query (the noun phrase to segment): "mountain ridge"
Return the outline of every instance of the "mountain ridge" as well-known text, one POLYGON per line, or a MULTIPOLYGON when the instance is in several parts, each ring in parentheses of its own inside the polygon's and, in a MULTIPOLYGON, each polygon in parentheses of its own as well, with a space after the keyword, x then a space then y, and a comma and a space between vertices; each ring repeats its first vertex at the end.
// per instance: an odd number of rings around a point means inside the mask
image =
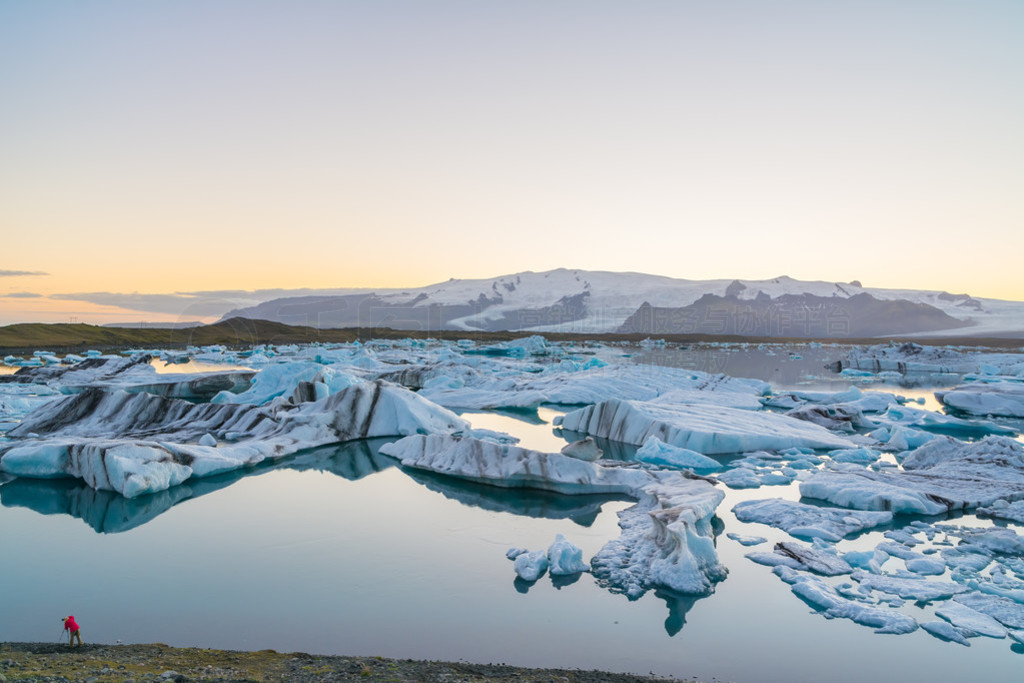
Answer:
MULTIPOLYGON (((823 305, 822 299, 838 303, 867 293, 876 302, 905 301, 912 305, 914 325, 894 314, 892 329, 869 325, 869 336, 892 334, 939 335, 943 334, 1024 337, 1024 302, 1009 302, 941 291, 888 289, 863 287, 860 282, 801 281, 785 275, 766 280, 691 280, 632 272, 592 271, 562 268, 543 272, 526 271, 484 279, 452 279, 418 288, 366 290, 351 294, 278 298, 226 313, 222 319, 245 317, 320 328, 388 326, 397 329, 487 331, 512 330, 537 332, 600 333, 617 332, 645 302, 658 309, 684 309, 708 294, 746 304, 739 308, 766 310, 766 300, 780 302, 785 310, 800 311, 802 306, 810 310, 823 305), (793 297, 805 297, 803 304, 793 297)), ((856 318, 866 322, 876 315, 859 304, 856 318)), ((873 310, 879 312, 887 307, 872 303, 873 310)), ((650 328, 650 334, 658 334, 658 328, 650 328)))

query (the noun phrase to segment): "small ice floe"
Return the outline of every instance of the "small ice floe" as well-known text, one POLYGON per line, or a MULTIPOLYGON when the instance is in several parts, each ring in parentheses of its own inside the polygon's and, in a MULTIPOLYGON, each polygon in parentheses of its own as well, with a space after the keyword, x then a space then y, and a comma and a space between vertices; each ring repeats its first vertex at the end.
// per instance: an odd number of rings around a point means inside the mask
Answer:
POLYGON ((892 522, 893 516, 891 512, 865 512, 834 508, 827 508, 779 499, 768 499, 739 502, 732 510, 739 520, 745 522, 758 522, 779 528, 795 536, 806 538, 819 538, 835 542, 848 535, 892 522))
POLYGON ((583 439, 570 443, 563 447, 560 452, 565 455, 581 460, 588 461, 594 461, 600 459, 603 454, 602 450, 599 448, 593 438, 588 436, 583 439))
POLYGON ((892 609, 868 605, 856 600, 852 600, 839 594, 836 589, 821 579, 781 565, 773 570, 784 581, 790 584, 793 592, 815 607, 817 611, 829 618, 846 618, 859 624, 875 628, 876 633, 900 634, 913 632, 918 626, 917 621, 912 617, 892 609))
POLYGON ((732 532, 728 532, 726 536, 744 546, 752 546, 762 544, 768 541, 765 537, 758 536, 744 535, 732 532))
POLYGON ((951 390, 935 392, 936 398, 946 406, 962 413, 979 416, 996 416, 1018 418, 1024 418, 1024 383, 1016 379, 1012 381, 974 382, 960 385, 951 390))
POLYGON ((746 557, 757 563, 769 566, 784 566, 794 569, 804 570, 827 576, 835 576, 852 573, 853 569, 845 560, 837 555, 834 548, 821 548, 790 542, 780 542, 775 545, 773 552, 749 552, 746 557))

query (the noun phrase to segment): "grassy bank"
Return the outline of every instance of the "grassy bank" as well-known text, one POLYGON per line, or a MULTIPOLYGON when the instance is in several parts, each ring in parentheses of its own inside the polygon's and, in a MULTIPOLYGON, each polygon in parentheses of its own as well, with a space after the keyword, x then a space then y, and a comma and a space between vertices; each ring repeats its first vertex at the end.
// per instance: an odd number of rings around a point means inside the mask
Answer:
POLYGON ((555 669, 532 669, 492 664, 479 664, 392 659, 380 657, 323 656, 300 653, 279 653, 272 650, 249 652, 170 647, 162 644, 132 645, 87 645, 72 648, 65 644, 39 643, 0 643, 0 681, 94 681, 98 683, 136 681, 363 681, 474 683, 498 682, 545 683, 635 683, 676 680, 605 672, 555 669))

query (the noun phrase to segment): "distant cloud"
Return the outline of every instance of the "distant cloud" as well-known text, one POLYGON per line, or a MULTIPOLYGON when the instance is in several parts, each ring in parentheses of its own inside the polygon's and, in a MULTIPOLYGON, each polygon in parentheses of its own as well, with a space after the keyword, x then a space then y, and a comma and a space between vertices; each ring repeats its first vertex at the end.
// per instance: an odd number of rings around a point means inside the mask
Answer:
POLYGON ((34 276, 42 276, 49 275, 49 273, 43 272, 8 270, 4 270, 0 269, 0 277, 34 276))
POLYGON ((10 292, 12 293, 0 294, 0 298, 41 298, 43 295, 37 293, 29 292, 10 292))
POLYGON ((195 296, 187 294, 154 294, 95 292, 86 292, 84 293, 66 293, 49 295, 51 299, 89 302, 95 304, 142 312, 186 315, 196 317, 220 315, 237 306, 235 300, 214 296, 195 296))
POLYGON ((324 289, 270 289, 253 291, 237 290, 222 290, 191 292, 178 292, 171 294, 157 294, 94 292, 51 294, 49 298, 59 300, 78 301, 142 312, 173 314, 194 317, 220 316, 235 308, 247 307, 278 298, 293 296, 328 295, 351 293, 364 290, 324 289))

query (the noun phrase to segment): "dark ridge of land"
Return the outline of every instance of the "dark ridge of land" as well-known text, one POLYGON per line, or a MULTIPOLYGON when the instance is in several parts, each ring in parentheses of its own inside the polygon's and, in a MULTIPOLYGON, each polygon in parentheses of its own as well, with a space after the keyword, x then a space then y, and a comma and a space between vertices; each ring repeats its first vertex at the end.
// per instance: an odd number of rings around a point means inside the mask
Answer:
POLYGON ((325 656, 302 653, 279 653, 273 650, 249 652, 191 648, 176 648, 161 644, 131 645, 85 645, 72 648, 65 644, 41 643, 0 643, 0 681, 94 681, 101 683, 136 681, 295 681, 302 683, 317 681, 378 681, 440 683, 510 683, 640 683, 680 681, 676 679, 607 672, 564 669, 535 669, 496 664, 476 664, 465 662, 442 662, 355 656, 325 656))
MULTIPOLYGON (((479 343, 491 343, 521 338, 534 333, 526 331, 399 330, 384 327, 346 328, 313 328, 245 318, 233 318, 213 324, 188 328, 122 328, 62 323, 23 323, 0 327, 0 353, 18 355, 43 349, 65 353, 94 349, 102 351, 129 348, 152 349, 174 349, 215 344, 238 348, 264 344, 339 343, 373 339, 402 339, 406 338, 454 340, 469 339, 479 343)), ((756 337, 736 335, 689 334, 655 335, 671 344, 719 343, 806 343, 815 341, 824 343, 870 345, 889 341, 900 342, 910 341, 928 346, 957 345, 1003 349, 1022 348, 1024 339, 1014 338, 956 336, 922 339, 910 337, 872 338, 846 338, 756 337)), ((637 343, 652 336, 638 333, 542 333, 550 341, 637 343)))

